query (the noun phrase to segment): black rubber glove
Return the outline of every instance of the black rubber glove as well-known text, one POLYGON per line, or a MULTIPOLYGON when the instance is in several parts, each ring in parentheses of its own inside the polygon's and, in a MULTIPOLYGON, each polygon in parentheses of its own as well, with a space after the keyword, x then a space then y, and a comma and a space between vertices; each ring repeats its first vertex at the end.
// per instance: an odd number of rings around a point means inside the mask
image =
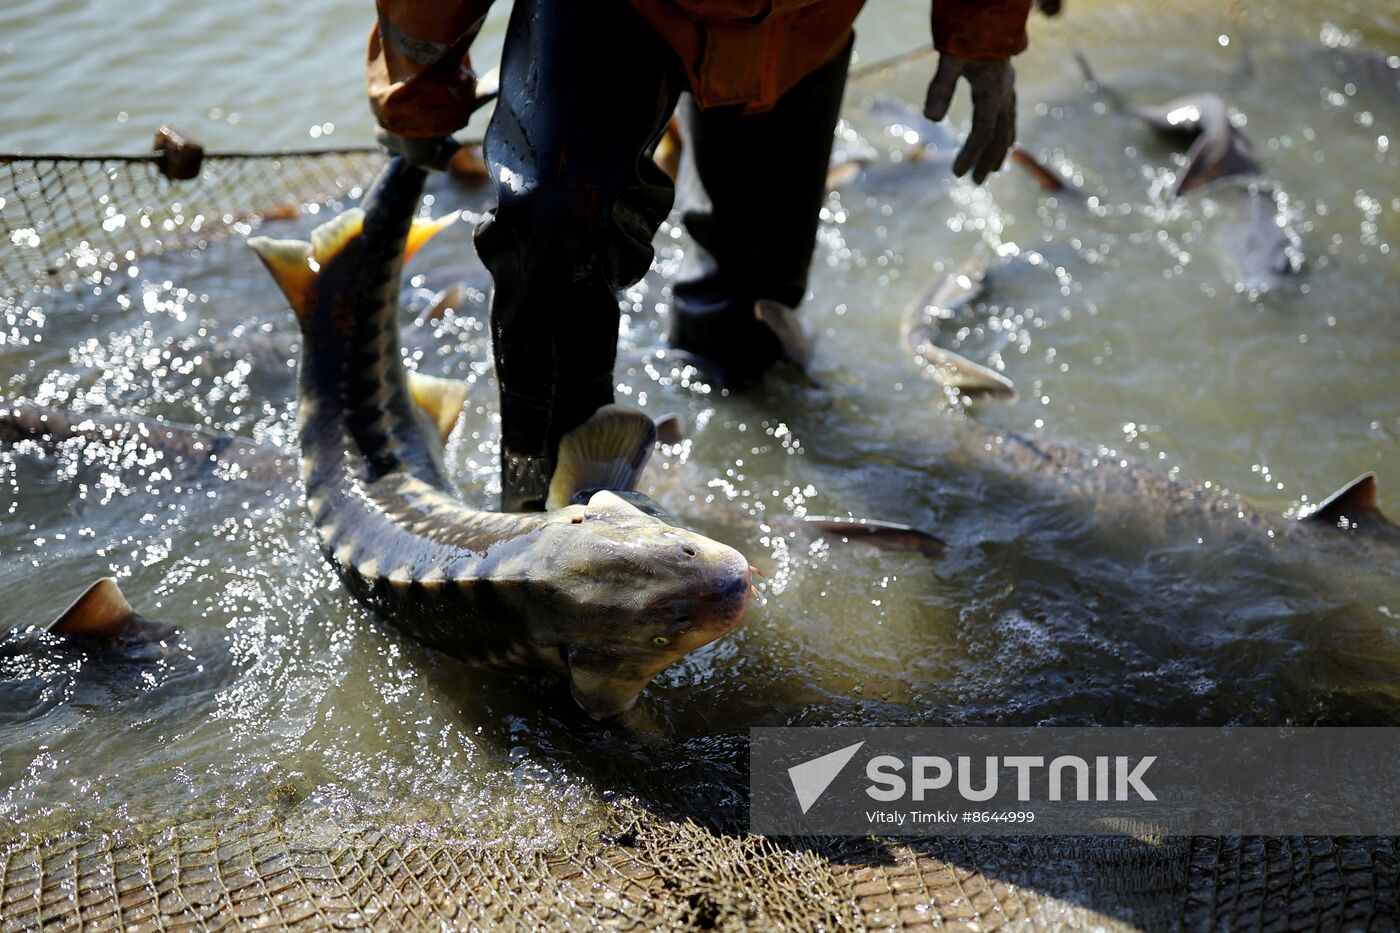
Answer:
POLYGON ((450 136, 436 137, 405 137, 380 128, 375 135, 377 143, 389 152, 403 156, 409 165, 428 171, 446 171, 453 156, 460 147, 459 143, 450 136))
POLYGON ((929 120, 940 121, 945 117, 954 94, 959 75, 967 80, 972 90, 973 115, 971 130, 953 164, 953 173, 960 177, 972 169, 972 180, 979 184, 991 173, 1001 166, 1015 139, 1016 100, 1014 88, 1014 69, 1009 59, 978 59, 962 58, 944 53, 940 55, 937 71, 929 86, 924 111, 929 120))

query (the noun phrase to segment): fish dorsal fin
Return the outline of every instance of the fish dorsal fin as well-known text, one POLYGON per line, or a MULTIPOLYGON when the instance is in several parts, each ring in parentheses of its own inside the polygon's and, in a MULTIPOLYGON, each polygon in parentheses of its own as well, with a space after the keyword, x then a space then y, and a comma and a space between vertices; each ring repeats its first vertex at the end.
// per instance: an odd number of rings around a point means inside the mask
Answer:
POLYGON ((569 505, 577 494, 601 490, 634 490, 657 439, 657 428, 651 418, 638 411, 610 403, 598 409, 588 420, 565 435, 560 441, 555 469, 550 486, 545 508, 556 509, 569 505))
POLYGON ((809 367, 813 353, 813 339, 794 309, 776 301, 761 299, 755 302, 754 311, 756 319, 768 326, 777 338, 787 359, 805 372, 809 367))
POLYGON ((459 312, 463 307, 467 299, 467 288, 465 283, 459 282, 439 292, 434 298, 430 307, 423 315, 424 321, 431 322, 439 321, 446 315, 447 311, 459 312))
POLYGON ((310 263, 312 255, 312 244, 298 240, 279 240, 261 236, 251 238, 246 242, 254 250, 279 286, 295 311, 301 313, 306 310, 310 291, 317 275, 310 263))
POLYGON ((365 214, 362 208, 355 207, 347 210, 313 230, 311 235, 312 257, 317 264, 324 266, 362 232, 365 214))
POLYGON ((110 577, 103 577, 95 582, 80 596, 49 626, 48 631, 52 634, 65 636, 113 634, 134 617, 135 613, 115 580, 110 577))
POLYGON ((408 385, 412 400, 429 418, 445 445, 459 417, 468 394, 468 387, 464 381, 428 375, 411 371, 408 375, 408 385))
POLYGON ((679 413, 671 412, 663 415, 655 420, 658 442, 664 444, 678 444, 687 436, 687 426, 685 417, 679 413))
POLYGON ((1379 509, 1376 476, 1372 471, 1358 477, 1334 493, 1303 517, 1303 521, 1334 526, 1346 522, 1351 526, 1365 523, 1385 520, 1379 509))
POLYGON ((416 253, 433 237, 442 230, 456 222, 461 215, 461 211, 455 211, 436 219, 419 217, 414 219, 406 244, 404 258, 405 263, 411 260, 416 253))

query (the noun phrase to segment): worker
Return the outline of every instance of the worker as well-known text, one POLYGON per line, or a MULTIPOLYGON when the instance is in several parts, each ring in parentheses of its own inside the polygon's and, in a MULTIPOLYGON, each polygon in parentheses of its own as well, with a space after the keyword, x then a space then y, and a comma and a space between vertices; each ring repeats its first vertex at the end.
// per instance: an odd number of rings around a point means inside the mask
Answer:
MULTIPOLYGON (((854 38, 852 25, 865 0, 514 0, 501 56, 498 100, 484 139, 484 155, 498 204, 475 232, 476 249, 493 278, 491 324, 501 412, 502 507, 508 511, 542 509, 559 439, 613 399, 620 291, 637 282, 651 267, 654 234, 676 203, 691 241, 672 291, 668 343, 704 360, 732 387, 756 380, 783 352, 776 334, 754 315, 755 302, 763 298, 795 309, 805 294, 830 153, 854 38), (674 111, 685 143, 679 179, 675 185, 650 158, 674 111)), ((386 145, 422 168, 442 168, 451 154, 450 134, 464 126, 474 107, 476 80, 468 52, 484 21, 491 0, 377 0, 378 18, 368 45, 367 90, 386 145)), ((1014 56, 1025 48, 1029 0, 932 0, 932 36, 940 57, 924 106, 930 119, 943 119, 960 77, 972 88, 973 124, 952 169, 980 183, 1000 166, 1015 138, 1014 56)))

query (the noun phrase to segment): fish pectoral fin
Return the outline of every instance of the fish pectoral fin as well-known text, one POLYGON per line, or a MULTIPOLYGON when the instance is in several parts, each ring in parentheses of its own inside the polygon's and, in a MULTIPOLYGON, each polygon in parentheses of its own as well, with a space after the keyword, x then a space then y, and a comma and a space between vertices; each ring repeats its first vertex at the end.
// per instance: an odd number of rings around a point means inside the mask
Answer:
POLYGON ((1085 196, 1073 183, 1054 172, 1023 147, 1018 145, 1013 147, 1010 154, 1013 162, 1019 165, 1031 175, 1041 190, 1070 196, 1082 200, 1085 196))
POLYGON ((818 516, 808 516, 803 519, 803 523, 828 535, 869 544, 881 550, 898 551, 911 551, 931 556, 941 555, 946 549, 945 542, 931 534, 904 524, 867 519, 849 518, 844 519, 818 516))
POLYGON ((248 244, 259 257, 285 295, 294 311, 301 315, 308 307, 308 295, 317 275, 310 263, 313 252, 312 244, 298 240, 278 240, 262 236, 247 239, 248 244))
POLYGON ((648 676, 639 680, 621 675, 620 666, 616 661, 594 652, 560 648, 568 673, 571 694, 580 707, 594 720, 603 720, 625 713, 635 706, 642 691, 650 680, 648 676))
POLYGON ((312 258, 320 265, 325 265, 362 233, 365 214, 364 210, 358 207, 346 210, 332 219, 314 229, 311 234, 312 258))
POLYGON ((1388 520, 1378 508, 1378 485, 1374 472, 1368 472, 1353 480, 1334 493, 1300 519, 1305 522, 1335 526, 1355 527, 1370 524, 1389 524, 1388 520))
POLYGON ((1017 391, 1012 381, 998 372, 964 357, 952 351, 930 344, 923 344, 917 351, 918 359, 924 364, 926 374, 941 385, 971 398, 993 398, 1011 400, 1017 398, 1017 391))
POLYGON ((433 376, 411 371, 408 375, 408 386, 411 397, 416 406, 425 413, 440 436, 442 442, 446 444, 456 424, 469 391, 467 384, 461 380, 433 376))
POLYGON ((461 211, 455 211, 439 218, 414 218, 405 247, 404 261, 408 262, 426 243, 444 229, 453 224, 461 217, 461 211))
POLYGON ((62 636, 115 634, 136 616, 135 611, 126 599, 115 579, 110 577, 103 577, 96 581, 63 612, 54 621, 48 628, 49 633, 62 636))
POLYGON ((774 333, 782 347, 784 355, 801 370, 807 371, 813 354, 813 338, 795 310, 779 302, 766 299, 755 301, 754 316, 774 333))
POLYGON ((567 433, 561 440, 546 503, 546 509, 557 509, 569 505, 577 494, 603 490, 634 490, 657 440, 657 427, 651 418, 641 412, 615 404, 601 406, 587 421, 567 433))

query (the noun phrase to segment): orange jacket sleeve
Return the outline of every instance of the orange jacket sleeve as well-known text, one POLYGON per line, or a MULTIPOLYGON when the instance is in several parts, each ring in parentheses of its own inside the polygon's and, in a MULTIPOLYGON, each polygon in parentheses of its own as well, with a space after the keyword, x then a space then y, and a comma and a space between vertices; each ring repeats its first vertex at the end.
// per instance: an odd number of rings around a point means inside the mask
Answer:
POLYGON ((1033 0, 933 0, 931 20, 934 44, 938 51, 965 58, 1008 58, 1024 51, 1027 46, 1026 22, 1033 0))
POLYGON ((378 19, 369 37, 366 77, 369 100, 377 121, 387 130, 410 138, 448 135, 465 125, 471 115, 475 96, 476 76, 470 65, 469 48, 479 31, 492 0, 377 0, 378 19))

